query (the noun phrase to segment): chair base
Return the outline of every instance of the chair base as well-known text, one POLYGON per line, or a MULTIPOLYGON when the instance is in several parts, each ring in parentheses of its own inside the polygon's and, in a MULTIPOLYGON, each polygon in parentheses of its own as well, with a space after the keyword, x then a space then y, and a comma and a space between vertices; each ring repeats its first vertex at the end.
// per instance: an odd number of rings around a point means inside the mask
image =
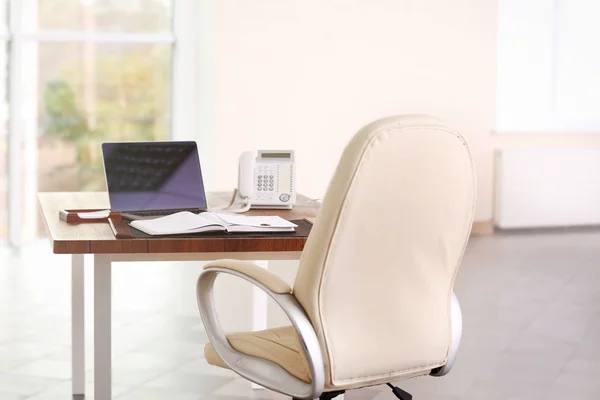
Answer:
POLYGON ((400 400, 412 400, 413 396, 409 393, 389 383, 387 383, 387 387, 388 385, 392 390, 393 394, 400 400))
MULTIPOLYGON (((343 391, 335 391, 322 393, 320 397, 319 396, 319 400, 331 400, 340 395, 344 394, 346 392, 342 390, 343 391)), ((293 400, 299 400, 295 398, 294 398, 293 400)))
MULTIPOLYGON (((386 385, 391 388, 394 395, 400 400, 412 400, 413 396, 409 393, 389 383, 386 385)), ((331 400, 340 395, 344 394, 346 392, 344 390, 340 391, 324 392, 319 398, 319 400, 331 400)), ((298 399, 293 397, 293 400, 300 400, 298 399)))
POLYGON ((319 400, 330 400, 336 397, 345 393, 345 392, 343 389, 342 391, 338 391, 328 392, 324 393, 321 395, 319 400))

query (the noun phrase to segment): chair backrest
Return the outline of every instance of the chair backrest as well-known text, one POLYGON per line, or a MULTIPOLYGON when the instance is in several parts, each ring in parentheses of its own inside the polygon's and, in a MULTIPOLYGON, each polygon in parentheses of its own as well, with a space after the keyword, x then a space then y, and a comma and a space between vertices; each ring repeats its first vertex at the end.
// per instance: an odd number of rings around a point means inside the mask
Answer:
POLYGON ((468 147, 461 135, 444 126, 439 120, 426 116, 410 115, 383 119, 368 125, 356 134, 346 148, 330 183, 319 216, 304 250, 294 288, 295 295, 306 311, 320 339, 326 366, 326 383, 328 387, 346 388, 387 381, 392 377, 422 374, 445 364, 451 343, 450 301, 456 275, 471 230, 476 193, 474 168, 468 147))

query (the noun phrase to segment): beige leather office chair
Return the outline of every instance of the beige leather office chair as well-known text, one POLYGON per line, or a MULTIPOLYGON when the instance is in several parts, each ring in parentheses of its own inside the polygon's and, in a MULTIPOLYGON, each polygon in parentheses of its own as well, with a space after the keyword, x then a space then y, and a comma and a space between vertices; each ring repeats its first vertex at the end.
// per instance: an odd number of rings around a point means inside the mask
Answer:
MULTIPOLYGON (((198 281, 197 292, 201 316, 211 342, 205 348, 207 362, 230 369, 251 381, 297 399, 330 399, 347 390, 392 382, 422 375, 444 376, 451 369, 459 346, 462 330, 460 306, 453 294, 454 282, 471 229, 475 199, 475 176, 470 152, 463 137, 434 118, 423 116, 399 116, 376 121, 360 130, 345 149, 325 196, 320 214, 304 249, 293 288, 276 276, 250 262, 222 260, 207 264, 198 281), (263 331, 225 335, 218 323, 212 291, 215 278, 222 273, 234 275, 252 283, 270 295, 290 318, 292 326, 263 331)), ((392 386, 397 397, 409 400, 410 395, 392 386)))

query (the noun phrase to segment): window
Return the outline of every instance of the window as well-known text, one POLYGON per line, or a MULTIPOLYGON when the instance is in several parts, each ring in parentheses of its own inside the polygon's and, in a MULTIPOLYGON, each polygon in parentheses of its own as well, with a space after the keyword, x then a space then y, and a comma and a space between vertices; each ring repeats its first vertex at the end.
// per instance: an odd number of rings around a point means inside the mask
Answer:
POLYGON ((558 131, 564 132, 599 131, 600 127, 600 54, 597 49, 600 44, 600 26, 597 22, 597 16, 600 11, 600 3, 587 0, 500 0, 499 39, 498 128, 499 132, 521 132, 525 131, 544 132, 558 131))
MULTIPOLYGON (((105 191, 100 144, 107 141, 169 140, 173 135, 172 101, 177 94, 175 44, 178 30, 176 24, 194 23, 190 10, 193 0, 4 0, 0 0, 1 18, 0 27, 5 26, 4 45, 0 51, 0 66, 11 66, 0 69, 0 94, 2 99, 8 98, 8 105, 0 102, 0 158, 10 161, 0 166, 0 240, 10 235, 12 242, 18 243, 43 235, 44 228, 37 212, 37 191, 105 191)), ((179 103, 185 103, 188 99, 178 99, 179 103)))
POLYGON ((8 114, 9 112, 7 100, 8 88, 7 81, 8 73, 8 32, 7 5, 6 0, 0 0, 0 244, 8 235, 8 194, 9 190, 8 173, 8 156, 9 152, 8 129, 8 114))

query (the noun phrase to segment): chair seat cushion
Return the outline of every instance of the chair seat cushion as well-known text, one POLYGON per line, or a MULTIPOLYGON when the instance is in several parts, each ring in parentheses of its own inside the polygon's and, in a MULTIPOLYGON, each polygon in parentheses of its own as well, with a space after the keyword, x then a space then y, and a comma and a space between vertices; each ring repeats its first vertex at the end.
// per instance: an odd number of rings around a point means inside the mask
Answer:
MULTIPOLYGON (((303 349, 296 331, 293 326, 288 326, 284 327, 252 332, 236 333, 227 336, 228 341, 233 348, 241 353, 270 361, 280 366, 292 375, 305 382, 310 383, 311 379, 308 363, 303 349)), ((213 347, 212 343, 207 343, 205 347, 205 353, 206 359, 209 364, 224 368, 228 368, 213 347)))

